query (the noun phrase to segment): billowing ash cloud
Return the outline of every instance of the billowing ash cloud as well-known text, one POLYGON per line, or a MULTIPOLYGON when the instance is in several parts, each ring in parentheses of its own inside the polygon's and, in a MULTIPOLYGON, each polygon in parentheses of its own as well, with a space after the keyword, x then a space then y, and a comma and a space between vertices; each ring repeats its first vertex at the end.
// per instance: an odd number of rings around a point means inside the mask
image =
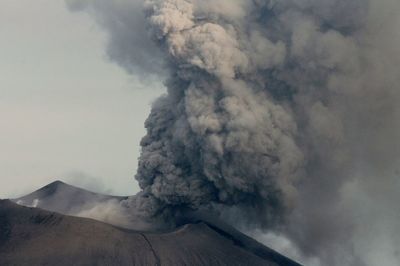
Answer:
POLYGON ((400 64, 400 2, 393 0, 197 0, 97 1, 69 0, 70 7, 88 7, 110 33, 109 56, 127 69, 140 74, 167 68, 169 76, 166 82, 168 93, 156 101, 146 122, 147 134, 142 141, 142 152, 136 177, 143 191, 127 204, 146 217, 163 217, 187 209, 210 209, 236 225, 274 231, 291 240, 306 256, 317 257, 323 265, 398 265, 400 236, 399 201, 400 118, 399 102, 400 64), (143 7, 144 17, 137 12, 140 3, 143 7))
POLYGON ((277 100, 269 90, 268 77, 270 70, 281 68, 285 62, 286 46, 281 40, 269 40, 261 27, 254 27, 257 23, 245 18, 261 7, 242 3, 227 15, 218 12, 222 7, 212 2, 164 1, 146 1, 145 6, 148 22, 156 40, 167 54, 167 58, 172 74, 167 83, 168 94, 156 102, 146 123, 148 134, 142 141, 143 148, 136 177, 146 196, 155 198, 158 205, 151 209, 157 212, 169 206, 181 206, 195 209, 213 204, 239 207, 255 216, 261 225, 270 226, 290 203, 296 192, 294 185, 299 178, 303 165, 303 154, 296 140, 298 130, 292 108, 277 100))

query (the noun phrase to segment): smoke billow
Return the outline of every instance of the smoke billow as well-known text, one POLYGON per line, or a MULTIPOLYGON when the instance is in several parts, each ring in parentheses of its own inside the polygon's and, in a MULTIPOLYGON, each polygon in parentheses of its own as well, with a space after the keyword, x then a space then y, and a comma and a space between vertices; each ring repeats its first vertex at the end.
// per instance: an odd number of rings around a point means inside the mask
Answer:
POLYGON ((146 122, 147 134, 141 142, 142 152, 136 177, 143 191, 126 203, 145 217, 170 217, 181 211, 202 209, 211 210, 240 227, 274 232, 290 240, 306 256, 315 257, 324 265, 397 265, 399 261, 400 226, 398 201, 400 145, 399 103, 400 61, 400 2, 393 0, 296 0, 175 0, 111 1, 69 0, 70 7, 94 9, 97 18, 110 33, 109 56, 128 70, 141 74, 165 68, 167 93, 156 101, 146 122))

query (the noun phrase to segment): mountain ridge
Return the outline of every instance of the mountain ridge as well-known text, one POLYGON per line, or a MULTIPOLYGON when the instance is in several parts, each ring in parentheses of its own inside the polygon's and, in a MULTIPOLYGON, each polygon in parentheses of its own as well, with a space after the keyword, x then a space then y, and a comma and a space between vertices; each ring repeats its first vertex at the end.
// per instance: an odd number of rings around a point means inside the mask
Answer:
POLYGON ((57 265, 212 265, 248 265, 285 266, 300 265, 289 261, 284 264, 276 262, 273 258, 265 259, 237 245, 231 240, 223 236, 202 221, 196 224, 188 224, 168 233, 157 233, 141 232, 120 228, 90 219, 62 215, 37 208, 20 206, 8 200, 0 200, 0 265, 54 265, 55 261, 57 265))
MULTIPOLYGON (((55 181, 25 196, 16 199, 0 201, 0 254, 11 259, 7 261, 0 261, 0 265, 10 265, 13 256, 6 252, 7 248, 10 244, 4 239, 11 239, 11 245, 19 254, 29 254, 42 262, 50 263, 54 255, 39 252, 33 253, 26 243, 37 242, 36 244, 50 250, 55 249, 50 240, 34 232, 41 232, 45 237, 52 232, 60 238, 50 236, 60 249, 59 240, 64 239, 74 242, 78 247, 85 243, 85 249, 90 250, 91 263, 102 265, 107 262, 111 262, 111 256, 122 263, 113 265, 262 265, 285 266, 298 266, 299 264, 258 242, 219 220, 197 216, 190 217, 182 226, 167 232, 148 232, 131 230, 92 219, 81 218, 69 216, 70 207, 78 208, 79 204, 87 205, 87 202, 94 203, 100 200, 113 200, 120 201, 127 198, 99 194, 73 186, 67 184, 60 181, 55 181), (146 250, 137 249, 129 252, 123 247, 121 253, 99 243, 107 242, 120 247, 125 244, 134 248, 138 244, 142 247, 147 246, 146 250), (15 203, 24 200, 29 203, 36 199, 38 200, 36 208, 16 205, 15 203), (73 204, 55 205, 51 201, 59 202, 64 200, 73 200, 73 204), (98 259, 98 254, 92 250, 104 250, 103 259, 98 259), (93 235, 99 235, 99 239, 94 242, 89 241, 93 235), (139 252, 145 254, 143 260, 137 257, 139 252), (73 198, 64 198, 73 194, 73 198), (88 235, 86 230, 93 232, 88 235), (44 210, 50 207, 54 210, 44 210), (104 234, 109 236, 103 239, 104 234), (121 256, 118 260, 115 256, 121 256), (171 262, 175 264, 167 264, 171 262)), ((63 247, 77 258, 76 265, 83 265, 88 259, 74 248, 67 246, 63 247)), ((53 253, 64 259, 65 254, 56 251, 53 253)), ((27 265, 24 261, 18 260, 18 265, 27 265)))
POLYGON ((98 193, 85 189, 65 183, 59 180, 56 180, 30 193, 20 197, 12 199, 9 199, 21 205, 28 206, 41 207, 47 210, 58 212, 66 214, 75 208, 78 208, 85 204, 92 204, 112 200, 116 200, 120 201, 129 198, 126 196, 115 196, 98 193), (35 200, 39 201, 35 204, 35 200))

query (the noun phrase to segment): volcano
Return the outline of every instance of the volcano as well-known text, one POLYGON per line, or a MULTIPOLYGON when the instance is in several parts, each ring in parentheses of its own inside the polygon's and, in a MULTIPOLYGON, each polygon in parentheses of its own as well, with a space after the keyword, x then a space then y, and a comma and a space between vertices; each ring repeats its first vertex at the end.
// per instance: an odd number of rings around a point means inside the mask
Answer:
POLYGON ((57 181, 46 186, 26 196, 17 199, 0 201, 0 265, 177 265, 245 265, 298 266, 299 264, 266 247, 236 230, 220 223, 200 220, 189 222, 173 230, 161 232, 145 232, 130 230, 96 220, 65 215, 73 211, 82 210, 82 206, 92 205, 97 201, 121 200, 125 198, 98 194, 57 181), (75 196, 70 198, 64 197, 71 194, 75 196), (66 202, 58 204, 62 200, 66 202))
POLYGON ((102 203, 113 201, 119 202, 128 198, 126 197, 122 197, 107 195, 96 193, 80 188, 67 184, 61 181, 55 181, 29 194, 12 200, 17 204, 29 207, 36 207, 51 211, 69 215, 73 215, 92 208, 102 203))

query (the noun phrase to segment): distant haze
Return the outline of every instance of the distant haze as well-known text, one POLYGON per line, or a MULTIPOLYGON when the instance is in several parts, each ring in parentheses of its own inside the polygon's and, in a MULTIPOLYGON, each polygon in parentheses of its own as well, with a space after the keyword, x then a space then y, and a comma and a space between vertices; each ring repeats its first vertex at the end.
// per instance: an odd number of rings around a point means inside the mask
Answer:
POLYGON ((94 190, 116 194, 133 194, 139 189, 133 177, 136 170, 140 139, 145 133, 143 123, 149 112, 152 100, 164 91, 158 83, 148 84, 140 83, 134 75, 127 75, 124 70, 108 62, 108 57, 105 52, 106 35, 86 13, 70 13, 62 0, 5 0, 0 2, 0 96, 0 198, 14 197, 33 190, 55 179, 59 179, 94 190))

